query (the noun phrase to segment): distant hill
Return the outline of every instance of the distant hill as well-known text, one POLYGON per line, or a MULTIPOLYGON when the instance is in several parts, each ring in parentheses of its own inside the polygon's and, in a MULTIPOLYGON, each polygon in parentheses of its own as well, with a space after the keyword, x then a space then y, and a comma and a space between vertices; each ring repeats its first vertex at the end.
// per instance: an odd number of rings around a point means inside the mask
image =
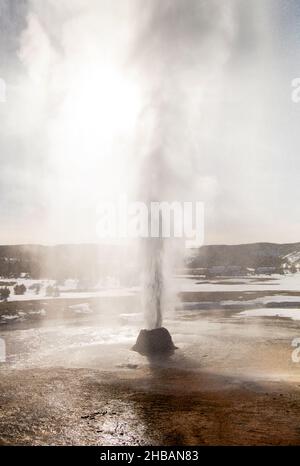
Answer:
POLYGON ((106 276, 111 274, 117 269, 122 269, 123 254, 119 253, 118 247, 109 245, 101 246, 93 244, 83 244, 77 245, 62 245, 52 246, 30 245, 0 246, 0 276, 5 277, 18 277, 26 274, 33 278, 47 278, 58 279, 73 278, 95 280, 101 276, 106 276))
MULTIPOLYGON (((135 265, 134 252, 114 245, 79 244, 81 245, 59 245, 55 246, 25 245, 0 246, 0 277, 18 277, 26 274, 33 278, 46 278, 61 279, 70 278, 87 279, 91 281, 97 280, 100 276, 115 275, 117 270, 123 283, 131 281, 139 273, 135 265)), ((256 243, 241 245, 218 245, 204 246, 196 250, 187 258, 186 265, 189 269, 206 269, 213 274, 237 274, 251 268, 260 273, 288 270, 295 271, 300 268, 300 243, 288 244, 256 243)))
POLYGON ((252 243, 254 244, 232 245, 218 245, 204 246, 194 251, 188 262, 189 269, 190 268, 234 267, 251 268, 282 268, 280 269, 296 267, 300 267, 300 243, 286 244, 264 243, 252 243))

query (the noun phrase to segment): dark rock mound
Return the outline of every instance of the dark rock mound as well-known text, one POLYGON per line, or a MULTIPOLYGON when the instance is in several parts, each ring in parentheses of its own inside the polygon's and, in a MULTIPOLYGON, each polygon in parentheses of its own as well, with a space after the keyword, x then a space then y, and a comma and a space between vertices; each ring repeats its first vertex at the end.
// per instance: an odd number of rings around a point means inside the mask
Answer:
POLYGON ((132 350, 146 356, 150 355, 172 353, 177 349, 172 340, 171 336, 169 332, 166 328, 163 327, 150 330, 142 329, 139 334, 136 343, 132 348, 132 350))

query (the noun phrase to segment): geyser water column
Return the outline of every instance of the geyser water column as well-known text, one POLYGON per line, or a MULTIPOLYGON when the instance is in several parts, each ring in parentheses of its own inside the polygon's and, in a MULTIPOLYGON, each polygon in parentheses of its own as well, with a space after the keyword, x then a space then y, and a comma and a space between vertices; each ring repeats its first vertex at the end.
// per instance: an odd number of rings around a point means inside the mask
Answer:
POLYGON ((159 237, 155 238, 147 238, 143 240, 142 251, 144 260, 143 265, 143 288, 142 286, 144 312, 147 328, 140 331, 137 341, 132 349, 143 355, 165 354, 173 353, 176 348, 173 342, 170 334, 166 328, 162 327, 163 321, 163 311, 165 296, 165 281, 164 260, 165 256, 164 252, 165 242, 167 240, 162 238, 162 218, 161 213, 156 220, 158 224, 159 237))
POLYGON ((163 308, 163 302, 165 289, 164 276, 164 239, 160 238, 148 238, 143 241, 142 248, 144 260, 143 269, 143 297, 144 313, 147 326, 151 329, 162 327, 163 315, 162 316, 163 308))

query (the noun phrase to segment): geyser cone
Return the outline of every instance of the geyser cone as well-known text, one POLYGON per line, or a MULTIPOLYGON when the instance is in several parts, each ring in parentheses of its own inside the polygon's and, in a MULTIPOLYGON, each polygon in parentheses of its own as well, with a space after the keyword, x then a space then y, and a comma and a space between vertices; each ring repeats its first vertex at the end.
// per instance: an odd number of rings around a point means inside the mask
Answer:
POLYGON ((148 356, 158 354, 172 354, 177 347, 173 344, 172 338, 168 330, 162 327, 150 330, 142 329, 139 334, 136 343, 131 349, 143 355, 148 356))

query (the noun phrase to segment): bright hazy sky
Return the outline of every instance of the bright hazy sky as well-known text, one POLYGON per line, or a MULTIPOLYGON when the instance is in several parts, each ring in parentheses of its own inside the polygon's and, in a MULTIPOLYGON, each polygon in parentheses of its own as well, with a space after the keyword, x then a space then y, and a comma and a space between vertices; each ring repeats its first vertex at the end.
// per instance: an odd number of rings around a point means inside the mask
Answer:
POLYGON ((102 200, 116 198, 120 194, 136 195, 135 187, 151 182, 144 163, 153 151, 158 151, 155 160, 159 167, 161 152, 164 162, 163 191, 178 201, 197 200, 205 202, 205 243, 284 242, 300 242, 299 138, 300 106, 291 101, 291 80, 300 76, 300 3, 296 0, 112 0, 0 0, 0 78, 6 82, 6 103, 0 103, 0 220, 0 244, 41 243, 96 242, 97 207, 102 200), (156 123, 151 132, 151 117, 156 123))

